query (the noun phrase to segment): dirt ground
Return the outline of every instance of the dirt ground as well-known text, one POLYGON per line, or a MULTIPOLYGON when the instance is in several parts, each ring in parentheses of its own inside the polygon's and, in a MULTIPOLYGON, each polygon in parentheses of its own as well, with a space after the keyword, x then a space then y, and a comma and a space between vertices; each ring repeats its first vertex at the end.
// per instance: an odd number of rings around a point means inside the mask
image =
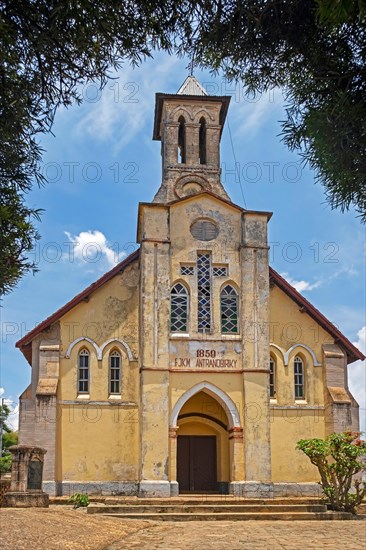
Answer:
POLYGON ((106 517, 86 514, 86 509, 79 508, 75 510, 70 506, 51 506, 47 509, 34 508, 22 509, 0 508, 0 546, 2 550, 102 550, 116 542, 123 543, 123 538, 151 525, 151 521, 136 521, 132 520, 124 521, 113 519, 106 517))
POLYGON ((352 550, 365 548, 366 532, 366 520, 336 521, 215 521, 170 522, 138 521, 126 519, 104 517, 100 515, 87 515, 85 509, 73 510, 70 506, 51 505, 49 509, 0 509, 0 550, 169 550, 278 550, 295 550, 299 549, 316 550, 352 550))

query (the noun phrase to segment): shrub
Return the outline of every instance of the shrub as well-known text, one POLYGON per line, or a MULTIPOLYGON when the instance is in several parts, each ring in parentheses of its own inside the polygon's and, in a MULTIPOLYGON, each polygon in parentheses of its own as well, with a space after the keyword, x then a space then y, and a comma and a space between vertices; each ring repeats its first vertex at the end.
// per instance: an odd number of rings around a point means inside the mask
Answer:
POLYGON ((0 458, 0 473, 6 473, 11 471, 12 457, 13 456, 9 453, 7 454, 3 454, 5 455, 0 458))
POLYGON ((318 468, 321 479, 320 483, 332 510, 356 513, 356 507, 360 505, 366 494, 366 483, 355 480, 352 486, 353 476, 357 473, 366 471, 366 442, 360 439, 361 432, 349 432, 333 433, 324 439, 303 439, 297 442, 297 448, 303 451, 314 465, 318 468))
POLYGON ((85 507, 89 505, 90 499, 89 501, 89 496, 86 494, 78 493, 74 493, 67 501, 74 504, 74 508, 85 507))

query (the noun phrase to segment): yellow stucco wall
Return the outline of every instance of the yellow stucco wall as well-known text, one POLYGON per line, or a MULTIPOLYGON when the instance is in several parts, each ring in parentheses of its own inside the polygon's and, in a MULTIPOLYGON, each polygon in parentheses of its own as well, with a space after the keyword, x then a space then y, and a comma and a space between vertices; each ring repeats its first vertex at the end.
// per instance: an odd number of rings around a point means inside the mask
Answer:
POLYGON ((57 480, 88 481, 138 480, 139 471, 139 417, 138 413, 139 387, 138 364, 136 358, 138 347, 138 263, 136 262, 117 275, 93 293, 87 302, 81 303, 60 319, 61 358, 60 363, 60 379, 58 390, 59 410, 57 448, 57 480), (78 395, 77 390, 78 354, 83 347, 90 353, 90 390, 88 396, 78 395), (109 355, 114 350, 118 351, 122 357, 121 380, 121 395, 109 396, 109 355), (88 336, 100 349, 107 340, 114 339, 104 347, 101 361, 97 357, 97 352, 92 343, 84 340, 76 343, 70 353, 70 357, 65 357, 70 344, 82 336, 88 336), (127 346, 133 355, 132 361, 129 357, 127 346), (123 340, 127 345, 120 343, 118 339, 123 340))
POLYGON ((296 443, 299 439, 316 437, 323 438, 325 434, 324 423, 324 411, 300 409, 294 410, 285 409, 281 410, 271 410, 271 448, 272 470, 272 482, 318 482, 319 476, 316 467, 311 464, 309 460, 302 451, 296 449, 296 443))
POLYGON ((308 315, 300 310, 299 306, 280 289, 275 286, 271 288, 270 299, 270 342, 279 347, 271 346, 270 353, 272 358, 275 362, 275 380, 276 394, 275 399, 271 399, 271 442, 272 476, 273 481, 296 481, 300 482, 313 481, 318 481, 317 471, 304 454, 296 449, 296 443, 299 439, 315 437, 323 438, 325 434, 324 405, 324 375, 322 345, 326 343, 333 343, 333 339, 308 315), (294 359, 296 355, 300 356, 304 363, 305 379, 305 399, 295 401, 294 388, 294 359), (296 344, 296 346, 290 353, 287 367, 285 363, 283 354, 296 344), (303 344, 312 350, 313 354, 306 348, 297 344, 303 344), (314 356, 320 366, 314 366, 314 356))

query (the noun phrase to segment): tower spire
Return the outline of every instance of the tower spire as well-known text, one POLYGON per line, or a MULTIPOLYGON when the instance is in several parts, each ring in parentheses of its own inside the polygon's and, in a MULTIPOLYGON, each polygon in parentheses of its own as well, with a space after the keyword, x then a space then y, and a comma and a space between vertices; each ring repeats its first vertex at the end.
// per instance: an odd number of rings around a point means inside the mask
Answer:
POLYGON ((208 96, 207 92, 197 79, 193 75, 189 75, 186 79, 181 86, 177 92, 177 96, 178 95, 203 96, 201 95, 208 96))

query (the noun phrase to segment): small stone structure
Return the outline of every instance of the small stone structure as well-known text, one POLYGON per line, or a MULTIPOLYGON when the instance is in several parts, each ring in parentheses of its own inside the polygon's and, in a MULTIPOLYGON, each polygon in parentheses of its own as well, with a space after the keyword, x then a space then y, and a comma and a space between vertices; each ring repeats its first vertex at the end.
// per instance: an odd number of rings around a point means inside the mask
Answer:
POLYGON ((2 505, 3 499, 5 494, 10 490, 10 479, 5 478, 1 478, 0 481, 0 508, 2 505))
POLYGON ((43 448, 34 446, 24 445, 17 445, 9 447, 9 451, 13 454, 11 475, 10 490, 4 495, 2 507, 49 507, 49 496, 42 491, 42 483, 44 456, 47 451, 43 448))

